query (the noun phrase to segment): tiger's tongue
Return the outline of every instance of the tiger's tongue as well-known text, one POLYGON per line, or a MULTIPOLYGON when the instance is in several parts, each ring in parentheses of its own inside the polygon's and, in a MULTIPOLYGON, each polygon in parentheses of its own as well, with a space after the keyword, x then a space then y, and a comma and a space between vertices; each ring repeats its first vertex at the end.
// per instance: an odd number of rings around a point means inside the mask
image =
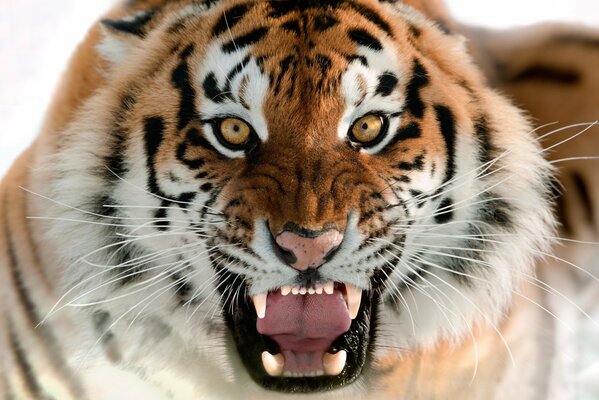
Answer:
POLYGON ((306 373, 324 369, 322 359, 324 354, 338 337, 349 330, 351 323, 348 308, 341 292, 337 289, 330 295, 325 294, 303 295, 291 295, 283 296, 280 291, 268 294, 265 318, 257 320, 257 330, 260 334, 268 336, 276 342, 285 358, 285 371, 306 373))

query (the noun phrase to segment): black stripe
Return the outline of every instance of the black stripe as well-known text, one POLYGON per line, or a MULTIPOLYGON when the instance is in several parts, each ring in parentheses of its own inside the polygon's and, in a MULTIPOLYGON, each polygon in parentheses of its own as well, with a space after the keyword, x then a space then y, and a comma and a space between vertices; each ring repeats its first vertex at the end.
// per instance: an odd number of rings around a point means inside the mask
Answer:
POLYGON ((289 55, 279 62, 279 66, 280 70, 275 80, 274 89, 274 94, 277 95, 279 94, 282 86, 282 82, 286 74, 289 73, 293 74, 297 67, 297 61, 294 55, 289 55))
POLYGON ((226 101, 228 99, 233 100, 232 94, 227 90, 226 86, 221 89, 218 84, 214 72, 210 72, 204 80, 203 85, 204 95, 210 100, 217 103, 221 103, 226 101))
POLYGON ((396 165, 395 168, 407 171, 418 170, 416 171, 421 171, 424 167, 424 160, 425 154, 421 154, 416 157, 412 163, 404 162, 402 162, 396 165))
POLYGON ((231 53, 237 50, 250 45, 254 44, 260 40, 268 33, 269 29, 265 27, 261 27, 253 30, 241 36, 234 38, 227 42, 222 45, 222 50, 227 53, 231 53))
POLYGON ((421 128, 417 122, 411 122, 406 126, 400 127, 397 131, 393 138, 389 141, 385 147, 381 152, 382 155, 390 151, 394 150, 394 146, 400 141, 411 139, 419 138, 421 135, 421 128))
POLYGON ((281 27, 286 30, 294 33, 299 36, 301 33, 301 29, 298 21, 296 20, 291 20, 282 24, 281 27))
POLYGON ((154 217, 157 221, 153 224, 158 230, 163 232, 168 230, 170 225, 170 221, 168 220, 167 209, 171 204, 170 202, 166 201, 162 201, 161 206, 154 211, 154 217))
POLYGON ((383 96, 389 96, 393 91, 398 83, 398 79, 394 73, 390 72, 386 72, 379 76, 378 83, 376 90, 376 94, 383 96))
POLYGON ((571 176, 574 184, 578 192, 581 204, 582 204, 582 209, 585 219, 591 226, 595 227, 596 220, 595 211, 593 205, 593 201, 589 192, 588 187, 584 179, 581 174, 577 172, 573 172, 571 176))
POLYGON ((187 304, 195 305, 197 301, 197 298, 194 298, 189 304, 189 302, 192 297, 192 295, 195 291, 193 284, 185 277, 178 272, 171 276, 171 280, 173 281, 174 285, 175 292, 179 300, 179 306, 183 306, 187 304))
POLYGON ((324 79, 329 71, 332 67, 332 60, 328 56, 321 54, 317 54, 312 58, 307 58, 306 62, 308 67, 315 67, 319 68, 321 74, 324 79))
MULTIPOLYGON (((194 146, 201 147, 213 152, 217 152, 213 145, 209 142, 199 130, 195 128, 191 128, 188 132, 186 138, 188 143, 194 146)), ((190 164, 191 168, 198 168, 205 164, 199 160, 194 160, 190 161, 188 160, 185 162, 191 162, 196 164, 190 164)))
POLYGON ((292 13, 304 11, 310 9, 314 9, 322 11, 322 12, 331 13, 342 5, 348 1, 346 0, 303 0, 299 1, 291 0, 293 1, 283 0, 274 0, 269 2, 271 9, 269 13, 269 17, 277 19, 287 16, 292 13))
POLYGON ((118 32, 135 35, 141 37, 145 37, 146 33, 145 29, 147 24, 151 21, 155 14, 157 10, 151 9, 136 16, 132 20, 124 19, 117 20, 105 19, 101 20, 102 24, 107 27, 118 32))
POLYGON ((352 2, 347 2, 347 6, 363 16, 378 27, 388 35, 393 37, 392 31, 390 26, 377 12, 362 5, 352 2))
MULTIPOLYGON (((14 243, 10 229, 8 225, 8 220, 4 219, 4 236, 5 234, 8 249, 9 263, 11 276, 17 292, 20 302, 24 308, 24 312, 29 324, 33 328, 40 322, 37 315, 34 303, 30 297, 24 284, 22 275, 18 265, 18 260, 15 251, 14 243)), ((8 199, 9 193, 5 191, 4 208, 4 212, 8 212, 8 199)))
POLYGON ((420 94, 420 89, 429 84, 429 76, 427 71, 417 58, 413 61, 412 77, 407 87, 406 94, 406 110, 412 114, 415 118, 422 118, 425 110, 425 105, 422 100, 420 94))
POLYGON ((439 124, 440 130, 445 142, 447 160, 445 176, 443 183, 447 182, 452 179, 455 173, 455 140, 456 136, 455 127, 455 118, 453 112, 448 107, 441 105, 435 105, 434 107, 436 115, 436 118, 439 124))
POLYGON ((340 54, 347 60, 348 64, 354 63, 353 62, 356 60, 358 60, 363 66, 368 67, 368 63, 367 58, 361 55, 354 55, 340 54))
POLYGON ((12 324, 10 324, 9 329, 10 343, 12 351, 14 355, 17 366, 21 372, 24 379, 24 382, 30 392, 35 395, 35 399, 46 399, 49 398, 42 394, 42 388, 37 380, 32 366, 27 358, 24 350, 19 341, 16 333, 13 328, 12 324))
POLYGON ((313 22, 315 30, 319 32, 323 32, 337 25, 340 22, 336 18, 329 14, 323 13, 324 14, 319 14, 315 16, 313 22))
POLYGON ((230 70, 227 76, 227 80, 228 84, 226 86, 224 90, 228 92, 230 92, 230 83, 238 74, 242 72, 245 67, 246 67, 250 60, 250 56, 246 56, 243 60, 230 70))
POLYGON ((512 226, 512 220, 511 216, 512 206, 506 201, 502 199, 499 199, 497 194, 492 192, 488 192, 481 195, 478 201, 480 204, 479 215, 481 220, 491 225, 498 226, 505 228, 512 226))
POLYGON ((453 32, 450 28, 446 22, 440 20, 436 20, 438 21, 435 21, 435 25, 444 33, 448 35, 452 34, 453 32))
POLYGON ((214 37, 219 35, 226 31, 231 29, 241 21, 250 8, 249 4, 239 4, 225 11, 219 20, 213 28, 212 32, 212 36, 214 37))
POLYGON ((447 223, 453 219, 453 212, 454 214, 453 205, 453 201, 449 198, 444 198, 439 205, 435 213, 434 218, 436 223, 441 224, 447 223))
POLYGON ((555 204, 556 210, 556 214, 561 225, 562 230, 567 234, 573 234, 573 226, 568 216, 568 206, 566 202, 566 198, 560 191, 558 185, 551 185, 553 195, 552 199, 555 204))
POLYGON ((359 45, 367 47, 373 50, 379 51, 383 49, 381 42, 374 37, 368 32, 364 29, 356 28, 357 29, 352 29, 348 31, 348 35, 350 39, 359 45))
POLYGON ((146 157, 146 164, 149 172, 148 181, 148 187, 151 192, 160 196, 164 197, 157 181, 157 176, 155 166, 155 157, 163 140, 163 138, 165 127, 164 118, 157 116, 145 118, 144 124, 146 157))
POLYGON ((197 118, 197 114, 195 110, 195 104, 196 92, 191 83, 188 61, 187 60, 193 53, 194 49, 194 45, 188 45, 182 52, 180 56, 181 60, 177 67, 173 70, 172 77, 172 82, 175 88, 179 89, 180 95, 180 102, 178 114, 178 120, 177 129, 180 131, 184 129, 191 121, 197 118))
MULTIPOLYGON (((15 250, 13 238, 8 224, 8 220, 4 219, 4 233, 8 250, 9 262, 11 269, 12 280, 16 289, 20 304, 23 306, 24 313, 32 329, 35 333, 43 341, 52 357, 52 361, 55 367, 62 372, 65 385, 68 385, 71 392, 75 394, 77 398, 83 398, 83 391, 79 381, 75 380, 63 357, 62 352, 54 335, 47 325, 39 325, 40 319, 33 301, 30 297, 24 283, 22 274, 20 270, 17 256, 15 250)), ((6 192, 4 200, 4 212, 8 211, 8 199, 9 193, 6 192)))
POLYGON ((420 37, 421 33, 421 30, 416 26, 412 24, 408 24, 408 29, 411 35, 415 38, 416 38, 420 37))
POLYGON ((475 119, 475 131, 480 145, 479 154, 479 161, 483 164, 489 163, 493 160, 496 149, 492 142, 491 137, 492 137, 489 125, 486 116, 481 116, 475 119))
POLYGON ((578 83, 581 81, 581 77, 578 71, 568 68, 564 68, 555 66, 539 65, 533 65, 528 67, 509 79, 510 82, 517 82, 534 81, 547 82, 568 85, 573 85, 578 83))

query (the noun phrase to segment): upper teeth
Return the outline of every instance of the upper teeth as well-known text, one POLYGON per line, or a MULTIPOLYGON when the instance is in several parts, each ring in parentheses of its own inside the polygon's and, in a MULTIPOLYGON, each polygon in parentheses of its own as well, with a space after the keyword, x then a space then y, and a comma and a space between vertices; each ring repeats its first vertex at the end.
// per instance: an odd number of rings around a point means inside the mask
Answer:
MULTIPOLYGON (((309 288, 296 286, 284 286, 280 288, 281 293, 284 297, 290 294, 297 295, 322 295, 324 290, 324 295, 330 295, 334 293, 334 282, 329 282, 324 284, 318 284, 314 287, 309 288)), ((350 317, 352 320, 356 318, 361 304, 362 291, 363 290, 352 285, 345 284, 346 291, 345 296, 346 305, 347 305, 350 317)), ((266 315, 267 293, 262 293, 252 297, 253 302, 258 318, 263 319, 266 315)))
POLYGON ((265 317, 266 311, 267 293, 263 293, 252 297, 254 298, 253 299, 253 303, 255 307, 258 318, 262 319, 263 318, 265 317))

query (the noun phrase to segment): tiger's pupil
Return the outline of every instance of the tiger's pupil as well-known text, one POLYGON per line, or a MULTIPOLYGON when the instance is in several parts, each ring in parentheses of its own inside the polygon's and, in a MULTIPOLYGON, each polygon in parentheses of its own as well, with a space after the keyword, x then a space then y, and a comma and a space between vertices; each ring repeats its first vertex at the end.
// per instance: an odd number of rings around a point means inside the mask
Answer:
POLYGON ((383 131, 383 119, 381 116, 374 114, 370 114, 361 118, 355 122, 351 130, 351 139, 354 141, 365 144, 375 141, 380 136, 383 131))
POLYGON ((239 119, 235 118, 227 118, 222 120, 220 124, 220 135, 223 140, 229 144, 235 146, 243 145, 250 139, 251 133, 251 129, 249 125, 243 121, 239 119))

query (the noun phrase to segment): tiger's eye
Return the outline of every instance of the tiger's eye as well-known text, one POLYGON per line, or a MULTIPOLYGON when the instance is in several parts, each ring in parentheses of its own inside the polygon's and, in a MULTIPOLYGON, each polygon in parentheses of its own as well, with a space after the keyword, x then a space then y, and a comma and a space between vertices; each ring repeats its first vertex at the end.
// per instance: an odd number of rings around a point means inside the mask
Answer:
POLYGON ((237 146, 245 144, 250 138, 251 134, 251 129, 249 125, 245 122, 239 119, 235 118, 227 118, 222 120, 220 124, 220 133, 223 139, 228 143, 232 145, 237 146))
POLYGON ((352 139, 360 143, 366 144, 372 142, 377 139, 383 130, 383 119, 379 116, 374 114, 370 114, 361 118, 354 123, 351 130, 352 135, 352 139))

